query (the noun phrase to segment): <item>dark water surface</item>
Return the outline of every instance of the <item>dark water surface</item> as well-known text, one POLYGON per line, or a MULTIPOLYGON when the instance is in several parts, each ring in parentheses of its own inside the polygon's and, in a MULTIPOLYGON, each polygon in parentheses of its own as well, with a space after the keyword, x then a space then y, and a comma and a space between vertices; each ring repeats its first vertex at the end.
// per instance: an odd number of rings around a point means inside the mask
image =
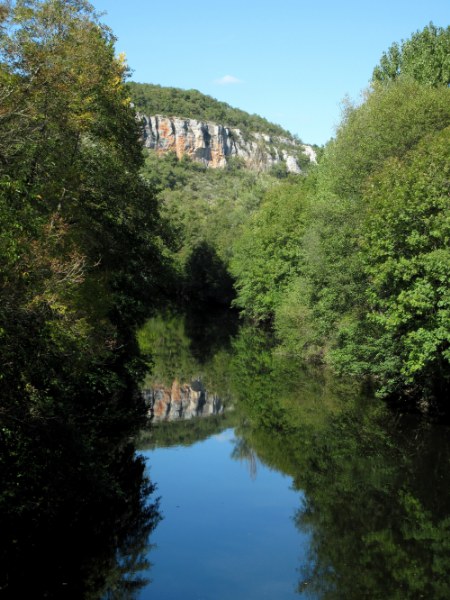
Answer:
POLYGON ((207 336, 188 337, 188 317, 170 317, 151 321, 142 333, 142 343, 158 348, 153 376, 145 383, 148 388, 156 384, 166 390, 165 402, 178 403, 168 420, 143 433, 140 443, 152 480, 157 483, 164 518, 152 536, 150 583, 137 597, 163 600, 284 599, 299 597, 342 599, 450 598, 450 454, 448 428, 389 411, 382 403, 363 393, 355 384, 337 381, 323 373, 313 372, 272 352, 269 339, 260 332, 245 327, 227 339, 222 319, 209 322, 207 336), (223 415, 184 419, 183 403, 196 407, 188 386, 192 380, 201 381, 205 389, 224 400, 225 411, 223 415), (172 390, 186 389, 183 398, 172 390), (215 337, 214 326, 221 332, 215 337))

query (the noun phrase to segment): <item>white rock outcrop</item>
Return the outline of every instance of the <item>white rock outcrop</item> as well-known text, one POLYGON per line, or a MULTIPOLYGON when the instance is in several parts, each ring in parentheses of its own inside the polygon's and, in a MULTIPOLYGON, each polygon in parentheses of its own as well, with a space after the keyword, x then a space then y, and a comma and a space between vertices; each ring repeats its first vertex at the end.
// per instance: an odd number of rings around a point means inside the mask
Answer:
POLYGON ((225 168, 228 157, 238 157, 243 159, 247 167, 256 170, 267 170, 277 163, 285 162, 288 171, 294 173, 302 173, 298 160, 298 155, 302 153, 309 157, 310 161, 315 162, 315 153, 312 147, 299 144, 292 139, 277 137, 272 137, 266 134, 254 133, 244 136, 240 130, 226 127, 216 123, 173 117, 167 117, 159 115, 151 116, 140 115, 143 125, 143 140, 144 146, 159 153, 175 152, 179 159, 186 155, 193 159, 213 168, 225 168))

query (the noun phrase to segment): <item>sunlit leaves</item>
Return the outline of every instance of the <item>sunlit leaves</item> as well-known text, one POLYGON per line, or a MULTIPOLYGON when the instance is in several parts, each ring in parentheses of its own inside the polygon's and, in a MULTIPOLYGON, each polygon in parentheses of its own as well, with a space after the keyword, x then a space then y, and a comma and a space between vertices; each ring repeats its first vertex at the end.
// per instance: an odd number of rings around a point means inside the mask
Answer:
POLYGON ((435 26, 431 22, 426 28, 413 34, 409 40, 402 41, 401 45, 394 43, 382 57, 378 66, 373 71, 373 81, 388 82, 394 80, 401 75, 409 76, 422 84, 434 86, 442 85, 446 86, 450 84, 450 27, 444 28, 435 26))
POLYGON ((289 283, 302 271, 302 252, 300 242, 304 229, 307 201, 307 197, 302 181, 275 186, 266 196, 260 208, 245 225, 241 237, 236 241, 231 266, 232 272, 236 279, 237 298, 236 304, 243 308, 244 314, 256 320, 266 320, 272 317, 289 283))

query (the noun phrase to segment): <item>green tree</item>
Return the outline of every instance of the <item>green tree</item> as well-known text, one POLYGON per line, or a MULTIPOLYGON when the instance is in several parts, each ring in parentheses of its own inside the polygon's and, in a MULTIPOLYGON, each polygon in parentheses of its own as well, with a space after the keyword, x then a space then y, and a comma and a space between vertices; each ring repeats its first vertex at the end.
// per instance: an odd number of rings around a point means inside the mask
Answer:
POLYGON ((303 269, 298 279, 292 282, 278 309, 276 321, 280 336, 288 342, 288 350, 316 360, 324 360, 340 368, 368 374, 368 362, 361 353, 347 344, 349 338, 359 335, 363 341, 366 334, 360 330, 366 309, 367 274, 364 269, 361 248, 365 220, 372 201, 370 191, 372 184, 370 177, 384 166, 386 161, 402 158, 426 136, 444 129, 450 121, 448 88, 429 88, 412 81, 400 80, 387 86, 377 86, 370 92, 361 106, 347 108, 336 138, 328 145, 315 175, 317 183, 311 194, 305 231, 302 240, 304 259, 303 269))
POLYGON ((395 43, 383 54, 379 64, 375 67, 372 78, 374 82, 381 82, 385 83, 396 79, 402 75, 410 77, 422 84, 434 86, 448 86, 450 82, 450 25, 446 28, 437 27, 431 23, 422 30, 418 31, 401 44, 395 43))
POLYGON ((302 255, 300 243, 304 230, 307 196, 303 182, 293 182, 289 181, 272 188, 266 195, 260 207, 244 226, 242 234, 235 242, 231 262, 231 271, 236 280, 237 299, 235 304, 241 308, 244 315, 260 321, 270 319, 279 303, 288 284, 302 269, 302 255))
POLYGON ((0 291, 0 378, 3 394, 0 422, 1 435, 0 470, 6 489, 0 496, 0 513, 11 518, 11 545, 21 521, 32 524, 37 510, 42 523, 63 520, 65 501, 79 481, 90 482, 90 493, 104 502, 122 487, 107 475, 126 457, 134 455, 130 440, 145 417, 145 406, 136 384, 146 368, 134 338, 134 330, 155 303, 160 292, 162 264, 159 219, 153 190, 140 176, 142 156, 138 127, 124 85, 127 69, 123 59, 114 57, 114 35, 99 22, 91 5, 83 0, 19 0, 2 5, 0 41, 0 291), (46 498, 56 498, 53 489, 62 490, 62 499, 52 505, 46 498))
POLYGON ((371 337, 364 343, 371 348, 370 357, 375 359, 370 370, 382 381, 384 393, 410 395, 424 399, 445 402, 450 390, 450 203, 448 194, 450 139, 450 127, 426 138, 401 161, 391 160, 373 179, 366 196, 370 206, 364 230, 363 252, 368 281, 366 293, 369 312, 367 318, 373 324, 371 337))

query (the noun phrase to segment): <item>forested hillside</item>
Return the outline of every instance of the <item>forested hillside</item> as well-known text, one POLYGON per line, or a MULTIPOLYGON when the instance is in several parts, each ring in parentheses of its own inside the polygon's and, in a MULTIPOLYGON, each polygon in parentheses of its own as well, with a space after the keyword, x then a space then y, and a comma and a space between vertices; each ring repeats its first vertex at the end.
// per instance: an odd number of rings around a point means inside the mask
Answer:
MULTIPOLYGON (((255 178, 237 165, 216 176, 188 162, 146 160, 145 177, 159 181, 161 209, 175 238, 175 261, 184 296, 229 301, 230 274, 234 280, 235 304, 246 318, 275 328, 280 350, 342 373, 371 381, 380 397, 445 412, 450 383, 449 222, 448 171, 450 111, 449 69, 450 31, 430 25, 400 44, 394 43, 382 57, 361 103, 346 105, 336 137, 327 144, 319 165, 311 169, 307 177, 287 177, 283 169, 255 178)), ((174 94, 174 98, 184 98, 186 105, 173 104, 173 111, 189 111, 189 95, 174 94)), ((193 113, 198 117, 224 119, 223 115, 193 113)), ((170 97, 169 90, 161 88, 161 94, 170 97)))
MULTIPOLYGON (((139 385, 152 362, 138 347, 136 332, 157 309, 188 304, 204 313, 218 305, 239 310, 243 320, 274 334, 275 344, 265 354, 296 356, 295 366, 306 363, 371 384, 378 397, 445 417, 450 414, 450 31, 431 25, 384 53, 360 104, 347 104, 335 137, 325 147, 319 161, 301 175, 290 175, 282 162, 265 172, 248 171, 241 160, 231 157, 223 170, 213 170, 185 158, 143 150, 138 111, 212 121, 244 131, 291 137, 283 128, 197 92, 126 82, 128 68, 123 57, 115 55, 115 38, 86 0, 20 0, 0 3, 0 380, 3 392, 0 413, 0 527, 2 532, 0 590, 16 589, 22 592, 8 597, 28 597, 27 580, 32 582, 34 597, 103 598, 110 588, 122 598, 142 585, 126 575, 137 571, 149 533, 159 519, 158 504, 147 499, 153 488, 145 477, 143 459, 135 454, 133 438, 145 421, 146 409, 139 385), (91 575, 92 565, 101 565, 101 577, 91 575), (44 539, 44 552, 34 540, 44 539), (87 547, 81 560, 78 547, 87 547)), ((261 365, 249 355, 254 372, 268 368, 264 356, 261 365)), ((272 422, 278 409, 271 403, 272 422)))
POLYGON ((293 137, 288 131, 256 114, 252 115, 242 110, 232 107, 225 102, 221 102, 196 90, 183 90, 178 88, 164 87, 155 84, 130 82, 126 84, 137 111, 147 115, 157 115, 174 116, 205 121, 211 121, 228 127, 241 129, 244 133, 259 132, 284 137, 293 137))
POLYGON ((39 503, 41 472, 24 469, 37 450, 36 439, 55 439, 54 461, 67 452, 62 440, 70 439, 85 466, 100 448, 92 442, 126 435, 141 421, 145 408, 136 386, 146 367, 135 342, 135 331, 158 304, 173 302, 234 305, 245 318, 276 331, 279 351, 373 383, 379 396, 446 412, 450 388, 450 208, 449 204, 450 148, 449 30, 430 25, 400 45, 394 44, 382 58, 361 104, 347 106, 335 138, 327 144, 320 162, 305 176, 291 176, 281 164, 267 173, 249 172, 239 160, 230 160, 224 171, 213 171, 191 161, 142 151, 137 115, 128 100, 131 93, 138 110, 212 120, 234 127, 288 136, 281 128, 196 92, 125 83, 127 68, 122 58, 114 56, 114 35, 99 22, 88 2, 34 1, 1 5, 0 70, 0 176, 1 262, 0 315, 2 404, 1 466, 11 490, 25 473, 35 503, 39 503))

